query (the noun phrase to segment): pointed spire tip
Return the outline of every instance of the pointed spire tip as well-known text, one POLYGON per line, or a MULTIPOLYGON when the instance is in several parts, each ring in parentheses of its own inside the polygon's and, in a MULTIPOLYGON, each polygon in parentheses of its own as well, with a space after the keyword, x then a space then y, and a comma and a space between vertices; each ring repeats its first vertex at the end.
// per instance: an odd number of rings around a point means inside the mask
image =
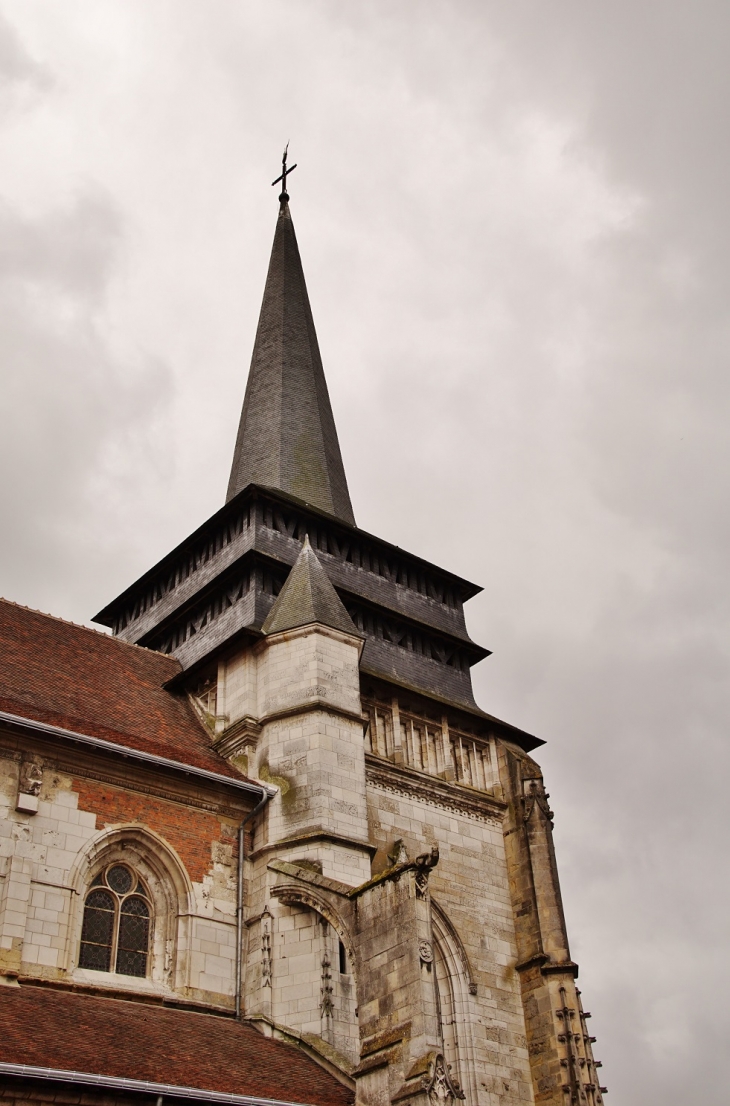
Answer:
POLYGON ((293 224, 286 189, 282 190, 272 250, 226 498, 230 500, 250 483, 279 489, 355 526, 355 522, 293 224))

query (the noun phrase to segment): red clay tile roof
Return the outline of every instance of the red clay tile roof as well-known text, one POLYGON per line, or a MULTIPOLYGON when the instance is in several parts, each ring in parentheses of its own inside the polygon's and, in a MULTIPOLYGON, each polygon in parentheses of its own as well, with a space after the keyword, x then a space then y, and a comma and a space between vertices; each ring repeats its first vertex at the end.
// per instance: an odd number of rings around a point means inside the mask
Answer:
POLYGON ((0 710, 176 760, 240 780, 240 775, 209 746, 209 737, 186 697, 165 690, 163 684, 182 670, 177 660, 106 635, 0 599, 0 710))
POLYGON ((322 1106, 351 1106, 353 1093, 294 1046, 263 1037, 250 1026, 223 1017, 105 997, 85 995, 28 985, 17 988, 0 987, 0 1061, 191 1087, 202 1090, 263 1097, 322 1106))

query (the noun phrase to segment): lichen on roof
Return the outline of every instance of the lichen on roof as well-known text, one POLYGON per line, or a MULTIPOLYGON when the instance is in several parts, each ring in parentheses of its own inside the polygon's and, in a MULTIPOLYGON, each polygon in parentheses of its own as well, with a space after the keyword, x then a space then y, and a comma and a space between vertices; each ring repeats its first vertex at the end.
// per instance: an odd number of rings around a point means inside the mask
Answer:
POLYGON ((311 624, 321 624, 355 636, 361 637, 309 542, 306 536, 302 549, 262 627, 264 634, 271 634, 311 624))

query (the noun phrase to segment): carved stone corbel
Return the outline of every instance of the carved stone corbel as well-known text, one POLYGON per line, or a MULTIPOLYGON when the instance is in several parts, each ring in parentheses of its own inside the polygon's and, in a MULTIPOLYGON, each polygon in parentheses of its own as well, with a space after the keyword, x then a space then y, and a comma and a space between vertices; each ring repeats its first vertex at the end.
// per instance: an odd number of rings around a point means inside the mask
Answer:
POLYGON ((218 735, 213 743, 213 748, 221 755, 227 758, 243 753, 247 754, 256 748, 261 731, 261 726, 256 719, 247 716, 238 720, 226 728, 218 735))
POLYGON ((18 794, 16 804, 16 811, 28 814, 34 814, 38 812, 39 806, 39 797, 42 784, 43 772, 43 764, 38 758, 26 758, 21 763, 19 775, 18 794))
POLYGON ((439 850, 438 845, 433 845, 429 853, 425 853, 418 856, 415 861, 415 886, 417 898, 423 899, 427 898, 428 892, 428 884, 430 872, 438 863, 439 859, 439 850))
POLYGON ((421 962, 426 965, 430 972, 434 957, 434 956, 432 943, 425 939, 421 939, 419 942, 419 958, 421 962))

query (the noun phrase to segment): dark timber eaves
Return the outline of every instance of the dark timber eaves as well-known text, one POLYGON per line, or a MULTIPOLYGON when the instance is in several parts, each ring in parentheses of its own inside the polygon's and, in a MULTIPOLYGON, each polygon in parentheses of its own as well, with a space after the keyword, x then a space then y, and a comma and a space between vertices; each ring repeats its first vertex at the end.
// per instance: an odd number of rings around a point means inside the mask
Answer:
POLYGON ((317 554, 325 560, 333 585, 470 642, 464 623, 463 603, 481 592, 482 588, 363 530, 346 524, 296 498, 270 489, 251 485, 207 520, 175 548, 93 617, 93 621, 109 627, 126 640, 137 642, 175 610, 193 598, 250 550, 292 566, 301 546, 295 534, 318 532, 317 554), (353 563, 356 546, 374 567, 368 570, 353 563), (452 603, 443 602, 438 596, 451 597, 452 603), (407 575, 412 586, 403 583, 407 575))
POLYGON ((470 639, 464 621, 463 598, 479 591, 474 585, 284 494, 251 485, 96 617, 96 621, 109 626, 122 638, 175 656, 186 670, 194 669, 242 635, 258 634, 307 534, 357 629, 366 639, 362 660, 363 671, 416 688, 480 714, 472 693, 469 667, 489 653, 470 639))

